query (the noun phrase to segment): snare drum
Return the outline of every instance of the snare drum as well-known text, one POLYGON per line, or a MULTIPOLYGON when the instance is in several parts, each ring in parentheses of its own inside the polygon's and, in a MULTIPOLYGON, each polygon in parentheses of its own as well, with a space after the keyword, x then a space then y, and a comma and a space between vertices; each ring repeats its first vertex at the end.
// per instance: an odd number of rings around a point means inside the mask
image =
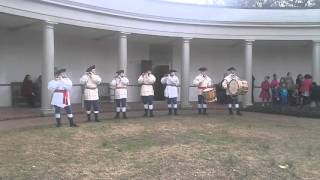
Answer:
POLYGON ((217 100, 216 89, 214 88, 206 88, 208 89, 204 89, 202 93, 202 94, 208 103, 209 102, 216 102, 217 100))

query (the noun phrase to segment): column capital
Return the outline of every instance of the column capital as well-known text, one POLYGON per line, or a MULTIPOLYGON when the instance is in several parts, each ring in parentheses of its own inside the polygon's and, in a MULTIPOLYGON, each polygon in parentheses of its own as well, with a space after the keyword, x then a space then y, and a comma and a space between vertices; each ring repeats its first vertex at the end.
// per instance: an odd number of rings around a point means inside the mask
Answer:
POLYGON ((129 35, 132 33, 128 32, 120 31, 119 34, 120 37, 122 38, 126 38, 128 34, 129 35))
POLYGON ((51 21, 43 21, 43 26, 47 28, 54 29, 54 26, 59 23, 51 21))
POLYGON ((190 37, 182 37, 183 42, 185 43, 189 43, 190 41, 190 40, 194 39, 190 37))
POLYGON ((252 45, 255 40, 251 39, 245 39, 244 42, 245 40, 245 44, 252 45))

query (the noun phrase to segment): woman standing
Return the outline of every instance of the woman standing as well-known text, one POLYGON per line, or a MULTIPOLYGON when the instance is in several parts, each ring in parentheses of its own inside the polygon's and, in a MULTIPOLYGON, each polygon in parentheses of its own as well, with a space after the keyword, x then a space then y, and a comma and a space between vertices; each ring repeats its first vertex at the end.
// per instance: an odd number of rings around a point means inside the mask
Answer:
POLYGON ((261 84, 261 90, 260 97, 262 100, 262 106, 265 106, 265 103, 269 102, 270 96, 270 91, 269 93, 270 87, 270 85, 269 81, 270 77, 268 76, 266 76, 264 80, 261 84))
POLYGON ((301 86, 301 90, 303 101, 303 105, 309 104, 310 98, 310 92, 312 85, 312 76, 308 74, 307 73, 304 77, 304 79, 301 86))

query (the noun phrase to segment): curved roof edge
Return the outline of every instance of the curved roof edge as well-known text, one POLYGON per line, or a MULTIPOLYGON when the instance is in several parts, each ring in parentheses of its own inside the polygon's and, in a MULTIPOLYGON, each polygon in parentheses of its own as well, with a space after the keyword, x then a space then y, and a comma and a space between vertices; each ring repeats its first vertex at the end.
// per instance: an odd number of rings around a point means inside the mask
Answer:
POLYGON ((31 0, 2 0, 0 3, 0 12, 20 16, 36 19, 43 21, 49 21, 59 23, 98 29, 102 29, 115 31, 162 36, 175 37, 205 38, 208 39, 244 39, 267 40, 320 40, 320 24, 312 24, 306 25, 298 24, 268 25, 247 23, 249 24, 240 24, 242 23, 232 24, 197 24, 168 22, 149 20, 109 14, 77 9, 71 7, 56 5, 49 3, 39 3, 39 1, 31 0))
MULTIPOLYGON (((167 15, 171 11, 167 11, 164 13, 153 13, 149 12, 144 14, 131 8, 130 10, 121 9, 119 4, 113 3, 114 5, 109 7, 102 7, 92 4, 94 5, 68 0, 40 0, 44 3, 52 4, 76 9, 105 14, 130 18, 171 23, 191 24, 198 25, 230 26, 259 26, 280 27, 284 26, 291 27, 320 26, 320 9, 289 10, 271 10, 241 9, 219 8, 194 7, 199 8, 201 14, 198 17, 196 13, 192 14, 194 18, 186 17, 185 12, 183 11, 174 17, 167 15)), ((172 10, 177 10, 173 8, 172 10)))

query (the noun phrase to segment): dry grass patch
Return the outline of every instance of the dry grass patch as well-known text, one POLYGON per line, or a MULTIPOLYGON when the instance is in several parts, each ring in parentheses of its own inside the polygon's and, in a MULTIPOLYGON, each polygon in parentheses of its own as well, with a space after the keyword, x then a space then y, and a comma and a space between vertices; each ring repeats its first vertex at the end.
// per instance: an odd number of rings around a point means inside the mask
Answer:
POLYGON ((242 117, 230 117, 223 114, 214 114, 208 117, 200 116, 159 117, 151 119, 140 119, 117 122, 92 123, 82 124, 80 128, 50 128, 46 127, 0 132, 0 179, 167 179, 282 179, 320 179, 320 140, 320 121, 312 119, 285 119, 288 117, 267 116, 262 119, 253 113, 242 117))

